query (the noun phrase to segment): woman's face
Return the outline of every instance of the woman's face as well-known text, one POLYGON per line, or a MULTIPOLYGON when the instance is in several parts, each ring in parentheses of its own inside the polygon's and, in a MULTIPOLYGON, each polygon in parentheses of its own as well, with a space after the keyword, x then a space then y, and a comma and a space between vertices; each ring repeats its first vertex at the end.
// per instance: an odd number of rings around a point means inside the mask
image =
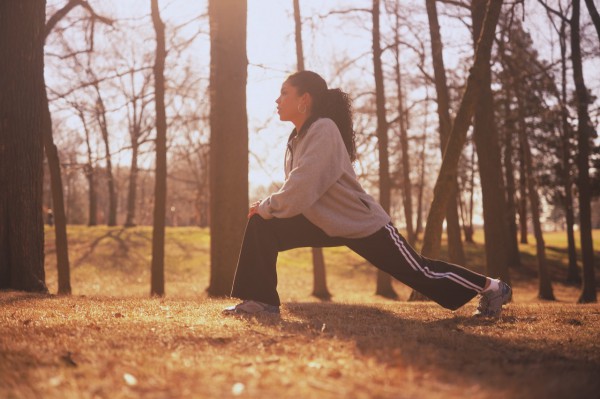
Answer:
POLYGON ((293 122, 306 116, 308 109, 307 98, 309 94, 298 95, 298 91, 296 87, 292 85, 286 80, 282 85, 280 95, 276 100, 278 113, 281 121, 289 121, 293 122))

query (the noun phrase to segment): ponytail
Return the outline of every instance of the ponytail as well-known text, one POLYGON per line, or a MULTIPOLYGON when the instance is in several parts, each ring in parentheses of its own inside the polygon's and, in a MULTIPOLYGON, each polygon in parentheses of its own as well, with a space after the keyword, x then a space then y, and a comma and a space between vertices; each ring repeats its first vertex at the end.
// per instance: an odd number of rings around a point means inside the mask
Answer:
POLYGON ((335 89, 328 89, 325 96, 326 100, 323 109, 323 114, 318 116, 323 116, 332 119, 335 123, 340 131, 343 140, 349 155, 352 163, 356 160, 356 155, 355 132, 353 129, 352 116, 352 101, 349 95, 337 88, 335 89))
POLYGON ((301 71, 293 74, 288 78, 289 82, 298 89, 299 95, 307 92, 311 95, 313 102, 311 112, 312 116, 329 118, 334 121, 340 132, 350 158, 351 162, 356 161, 356 155, 355 132, 352 125, 352 102, 350 96, 339 89, 328 89, 325 80, 319 75, 314 72, 308 71, 301 71))

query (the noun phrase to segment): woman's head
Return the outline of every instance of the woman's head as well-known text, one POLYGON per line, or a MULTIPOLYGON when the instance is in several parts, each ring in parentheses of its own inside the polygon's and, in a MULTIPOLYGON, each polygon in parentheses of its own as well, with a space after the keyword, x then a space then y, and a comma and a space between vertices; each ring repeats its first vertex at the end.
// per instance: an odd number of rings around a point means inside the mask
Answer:
POLYGON ((281 94, 277 101, 279 114, 281 120, 295 121, 293 118, 306 118, 310 116, 330 118, 335 122, 340 132, 352 161, 355 161, 355 135, 352 125, 352 109, 350 96, 338 89, 329 89, 324 79, 316 73, 311 71, 299 71, 289 76, 282 85, 281 94))

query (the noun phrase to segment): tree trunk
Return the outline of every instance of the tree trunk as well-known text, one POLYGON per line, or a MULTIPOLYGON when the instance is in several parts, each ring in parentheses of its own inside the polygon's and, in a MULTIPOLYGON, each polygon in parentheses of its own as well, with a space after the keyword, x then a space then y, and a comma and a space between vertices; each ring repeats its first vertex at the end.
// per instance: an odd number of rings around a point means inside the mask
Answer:
MULTIPOLYGON (((451 128, 450 111, 450 104, 443 55, 443 46, 440 33, 440 29, 435 0, 426 0, 426 5, 429 23, 429 28, 431 40, 432 59, 437 98, 441 153, 444 154, 451 128)), ((464 265, 466 260, 462 243, 458 213, 457 194, 457 184, 455 180, 447 207, 446 212, 448 247, 448 253, 450 261, 459 264, 464 265)))
POLYGON ((469 201, 468 206, 465 204, 465 221, 463 221, 463 228, 465 237, 465 241, 470 243, 474 243, 473 236, 474 232, 473 221, 474 199, 474 188, 475 166, 475 149, 471 146, 470 174, 469 187, 469 201))
POLYGON ((547 270, 545 250, 545 245, 540 220, 540 211, 539 198, 536 186, 530 147, 527 135, 525 118, 523 112, 523 106, 520 99, 522 94, 517 92, 517 104, 519 116, 519 142, 525 159, 526 169, 526 178, 528 185, 529 198, 536 243, 536 253, 538 264, 538 296, 540 299, 551 300, 555 299, 549 275, 547 270))
POLYGON ((435 184, 433 198, 427 220, 422 252, 425 257, 437 258, 440 251, 442 229, 446 206, 452 195, 452 187, 456 181, 458 163, 475 108, 476 103, 480 101, 480 91, 485 82, 485 77, 489 69, 490 58, 494 35, 503 1, 489 1, 486 14, 475 54, 474 62, 468 77, 465 90, 455 119, 452 128, 438 177, 435 184))
POLYGON ((415 233, 415 242, 419 241, 419 237, 423 228, 422 224, 423 220, 423 197, 425 182, 425 165, 426 149, 426 145, 425 132, 423 135, 422 146, 420 156, 420 164, 418 189, 417 200, 417 215, 415 233))
MULTIPOLYGON (((391 191, 391 186, 389 172, 388 143, 388 124, 386 118, 385 95, 381 56, 380 35, 380 0, 373 0, 372 7, 372 21, 373 25, 372 34, 372 42, 375 86, 376 102, 377 126, 379 166, 379 200, 383 208, 388 214, 390 213, 391 191)), ((393 288, 390 275, 378 269, 377 274, 376 295, 380 295, 389 298, 397 298, 397 294, 393 288)))
POLYGON ((312 248, 313 271, 313 290, 312 295, 318 298, 323 300, 327 300, 331 299, 331 294, 327 287, 325 267, 325 263, 322 248, 312 248))
MULTIPOLYGON (((498 136, 494 116, 494 105, 491 87, 491 72, 490 63, 487 62, 481 72, 481 86, 479 98, 475 106, 474 125, 473 135, 477 150, 482 194, 487 275, 499 278, 508 283, 509 277, 507 258, 507 242, 509 235, 506 223, 506 203, 498 136)), ((473 0, 471 4, 471 10, 473 22, 473 38, 480 37, 487 0, 473 0)))
POLYGON ((401 28, 398 3, 395 3, 395 29, 394 34, 395 44, 395 57, 396 81, 398 97, 398 108, 401 154, 402 185, 401 185, 403 204, 407 235, 407 239, 411 247, 415 245, 416 239, 413 224, 412 187, 410 176, 410 162, 408 132, 408 117, 404 105, 404 98, 400 60, 400 41, 399 32, 401 28))
POLYGON ((211 103, 210 120, 211 129, 210 170, 210 187, 211 273, 208 294, 215 296, 222 296, 230 294, 246 219, 248 203, 248 136, 246 102, 247 65, 246 38, 247 0, 209 0, 209 10, 211 45, 210 99, 211 103))
POLYGON ((79 115, 83 125, 85 133, 86 146, 87 150, 88 162, 85 168, 85 174, 88 181, 89 205, 89 211, 88 226, 97 226, 97 196, 95 186, 95 170, 91 147, 89 130, 86 121, 85 116, 81 110, 79 110, 79 115))
MULTIPOLYGON (((52 121, 48 105, 47 94, 45 95, 44 128, 44 146, 47 159, 50 176, 55 234, 55 241, 57 264, 58 286, 58 294, 71 295, 70 272, 70 268, 68 252, 67 223, 64 200, 60 161, 57 149, 53 139, 53 132, 52 121)), ((70 1, 67 5, 52 16, 45 26, 44 35, 44 41, 52 30, 58 21, 68 13, 71 9, 77 5, 75 1, 70 1)))
POLYGON ((153 24, 156 35, 156 55, 154 67, 156 122, 156 162, 153 225, 152 239, 151 282, 151 296, 164 296, 165 292, 164 269, 164 252, 167 184, 167 175, 166 138, 167 132, 165 102, 165 85, 164 70, 166 58, 165 26, 161 18, 157 0, 151 0, 151 11, 153 24))
POLYGON ((504 166, 506 181, 507 215, 507 219, 509 234, 507 260, 510 267, 521 267, 521 262, 518 244, 518 236, 516 220, 515 184, 513 160, 514 118, 511 113, 510 100, 512 96, 511 86, 508 82, 505 87, 505 99, 504 104, 505 118, 504 147, 504 166))
POLYGON ((34 292, 47 292, 44 267, 43 193, 43 135, 49 121, 44 79, 44 55, 45 1, 5 1, 0 3, 0 95, 0 188, 0 274, 0 289, 11 289, 34 292))
POLYGON ((520 241, 521 244, 528 244, 528 230, 527 213, 528 215, 527 206, 527 193, 526 170, 525 161, 522 149, 519 153, 519 207, 518 211, 519 215, 520 241))
POLYGON ((129 182, 129 187, 127 201, 127 207, 126 220, 124 226, 127 227, 132 227, 136 225, 135 222, 136 197, 137 189, 138 167, 138 160, 139 146, 138 139, 139 135, 135 132, 132 136, 132 155, 130 171, 129 182))
POLYGON ((51 185, 54 222, 57 265, 58 291, 59 295, 71 295, 70 272, 67 232, 66 228, 67 222, 65 212, 60 162, 56 146, 53 141, 52 132, 52 124, 51 117, 48 105, 47 95, 45 94, 44 120, 43 133, 44 146, 49 168, 51 185))
POLYGON ((109 207, 107 223, 108 226, 116 226, 117 204, 117 199, 112 168, 112 159, 110 149, 108 128, 106 118, 106 109, 100 91, 99 85, 96 83, 94 86, 97 94, 96 115, 100 128, 105 147, 107 183, 108 182, 109 207))
MULTIPOLYGON (((321 299, 328 300, 332 297, 327 287, 326 278, 326 269, 323 252, 322 248, 312 248, 313 274, 313 290, 312 295, 321 299)), ((300 7, 299 0, 293 0, 295 28, 295 38, 297 62, 298 71, 302 71, 305 69, 304 64, 302 30, 300 7)))
POLYGON ((304 61, 303 51, 302 28, 299 0, 293 0, 294 15, 295 27, 295 40, 296 48, 297 68, 299 72, 305 70, 304 61))
POLYGON ((583 270, 583 277, 582 292, 577 302, 581 303, 597 302, 594 265, 594 257, 591 221, 591 194, 589 172, 589 149, 592 129, 589 118, 588 109, 590 97, 584 82, 580 44, 580 0, 572 0, 573 8, 571 22, 571 54, 575 87, 578 118, 578 155, 577 159, 578 169, 578 178, 577 182, 579 193, 580 235, 583 270))
POLYGON ((580 272, 577 262, 577 256, 574 232, 575 217, 573 207, 573 183, 571 177, 571 150, 570 142, 573 135, 569 119, 567 104, 567 58, 566 54, 567 50, 566 42, 567 38, 566 29, 567 25, 566 21, 561 20, 559 39, 561 55, 561 91, 560 95, 561 117, 561 134, 563 173, 563 181, 565 193, 564 202, 568 247, 568 255, 569 261, 566 281, 569 283, 578 284, 582 283, 580 272))
POLYGON ((600 42, 600 15, 597 10, 596 8, 593 0, 585 0, 585 2, 591 17, 597 33, 600 42))

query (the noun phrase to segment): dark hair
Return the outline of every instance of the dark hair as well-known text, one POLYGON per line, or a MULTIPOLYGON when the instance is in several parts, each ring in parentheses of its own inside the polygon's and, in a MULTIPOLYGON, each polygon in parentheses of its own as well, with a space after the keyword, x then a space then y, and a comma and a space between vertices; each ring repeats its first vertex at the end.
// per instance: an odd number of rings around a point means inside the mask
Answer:
POLYGON ((297 89, 299 94, 309 93, 313 99, 312 103, 311 116, 320 117, 326 117, 332 119, 338 127, 352 163, 356 158, 356 153, 355 134, 352 124, 352 103, 348 94, 338 89, 328 89, 327 84, 323 78, 315 72, 309 71, 299 71, 289 76, 287 81, 297 89))

